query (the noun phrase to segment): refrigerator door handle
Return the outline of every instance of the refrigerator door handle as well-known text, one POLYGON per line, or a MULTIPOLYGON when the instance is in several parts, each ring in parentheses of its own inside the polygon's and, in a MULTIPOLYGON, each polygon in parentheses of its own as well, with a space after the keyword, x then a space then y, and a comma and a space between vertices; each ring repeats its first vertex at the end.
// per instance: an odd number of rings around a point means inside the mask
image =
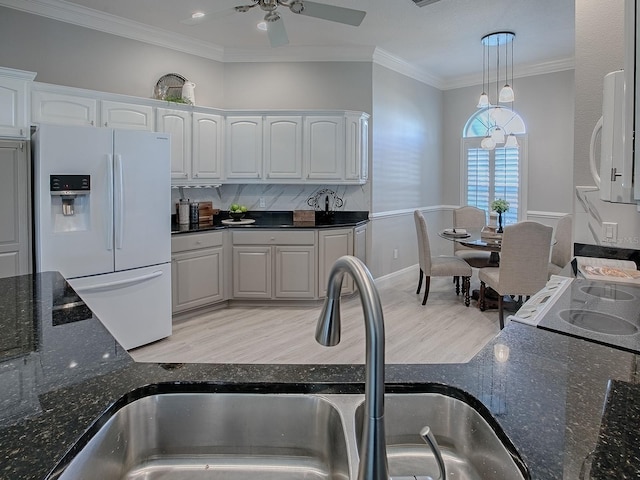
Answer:
POLYGON ((114 157, 115 163, 115 180, 114 184, 115 194, 115 200, 114 204, 115 214, 114 220, 115 226, 115 244, 117 250, 122 248, 124 229, 124 214, 123 210, 124 202, 124 190, 123 179, 122 156, 116 153, 114 157))
POLYGON ((107 250, 112 251, 114 247, 113 241, 114 243, 113 202, 113 196, 114 174, 113 155, 109 154, 107 157, 107 186, 108 184, 107 193, 107 204, 109 209, 108 214, 106 232, 107 230, 107 250))
POLYGON ((74 287, 74 290, 79 294, 99 291, 112 290, 126 287, 144 282, 162 276, 163 272, 159 270, 151 273, 132 278, 120 280, 82 287, 74 287))

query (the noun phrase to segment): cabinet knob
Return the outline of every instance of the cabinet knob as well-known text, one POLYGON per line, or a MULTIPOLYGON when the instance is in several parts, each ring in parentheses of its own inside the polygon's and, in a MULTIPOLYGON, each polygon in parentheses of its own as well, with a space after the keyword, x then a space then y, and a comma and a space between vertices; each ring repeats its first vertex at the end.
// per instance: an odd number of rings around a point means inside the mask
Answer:
POLYGON ((94 122, 92 119, 90 122, 91 127, 92 126, 94 126, 94 122))
POLYGON ((108 126, 108 122, 105 122, 104 125, 106 128, 108 126))
POLYGON ((198 245, 202 244, 202 241, 198 240, 199 241, 196 241, 197 246, 198 245))
POLYGON ((200 175, 197 173, 193 175, 195 176, 194 177, 196 178, 200 175))

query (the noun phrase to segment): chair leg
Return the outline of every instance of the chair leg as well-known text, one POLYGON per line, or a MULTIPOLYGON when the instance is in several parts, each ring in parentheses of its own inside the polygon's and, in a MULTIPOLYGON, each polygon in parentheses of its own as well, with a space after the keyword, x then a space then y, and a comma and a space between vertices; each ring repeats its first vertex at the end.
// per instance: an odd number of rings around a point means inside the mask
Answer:
POLYGON ((427 301, 428 296, 430 287, 430 276, 426 276, 425 274, 425 290, 424 297, 422 303, 422 305, 425 305, 427 301))
POLYGON ((485 301, 485 293, 486 287, 485 283, 481 281, 480 285, 479 300, 479 308, 482 312, 486 310, 485 301))
POLYGON ((500 329, 502 330, 504 327, 504 319, 503 300, 503 296, 499 294, 498 299, 499 319, 500 329))
POLYGON ((463 282, 464 302, 466 307, 469 307, 470 303, 470 277, 467 276, 463 278, 463 282))
POLYGON ((424 270, 420 269, 419 276, 419 280, 418 287, 416 293, 417 294, 419 294, 422 286, 423 278, 423 271, 424 270))
POLYGON ((460 291, 460 277, 458 276, 455 277, 456 281, 456 295, 459 295, 460 291))

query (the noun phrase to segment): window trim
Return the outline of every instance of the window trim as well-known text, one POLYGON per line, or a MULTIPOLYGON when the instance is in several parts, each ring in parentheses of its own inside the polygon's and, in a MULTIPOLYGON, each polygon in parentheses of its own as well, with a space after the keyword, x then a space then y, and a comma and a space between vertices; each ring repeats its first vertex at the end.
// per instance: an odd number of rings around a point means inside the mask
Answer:
MULTIPOLYGON (((528 134, 516 134, 519 145, 519 169, 520 183, 518 193, 519 210, 518 213, 518 221, 525 221, 528 217, 527 213, 528 201, 528 134)), ((460 184, 460 205, 467 205, 467 179, 468 175, 467 156, 467 149, 472 147, 479 148, 482 137, 462 137, 460 143, 460 155, 459 155, 461 167, 460 184)))

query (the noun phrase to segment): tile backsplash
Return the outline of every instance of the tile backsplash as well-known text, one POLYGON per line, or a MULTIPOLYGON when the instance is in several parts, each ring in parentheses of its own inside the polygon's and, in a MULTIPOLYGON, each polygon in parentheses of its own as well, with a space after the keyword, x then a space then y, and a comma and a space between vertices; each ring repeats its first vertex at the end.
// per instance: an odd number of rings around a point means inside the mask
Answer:
MULTIPOLYGON (((352 185, 305 185, 265 184, 240 184, 236 185, 225 185, 215 188, 211 187, 201 188, 183 188, 183 196, 193 201, 213 201, 213 208, 225 210, 233 203, 239 203, 247 206, 248 210, 303 210, 312 209, 307 202, 309 198, 313 196, 319 191, 326 188, 335 192, 336 196, 343 200, 343 205, 337 210, 346 211, 370 211, 370 203, 366 186, 352 185), (265 206, 260 207, 260 198, 264 198, 265 206)), ((175 206, 180 198, 180 190, 172 187, 171 204, 171 212, 175 214, 175 206)))

